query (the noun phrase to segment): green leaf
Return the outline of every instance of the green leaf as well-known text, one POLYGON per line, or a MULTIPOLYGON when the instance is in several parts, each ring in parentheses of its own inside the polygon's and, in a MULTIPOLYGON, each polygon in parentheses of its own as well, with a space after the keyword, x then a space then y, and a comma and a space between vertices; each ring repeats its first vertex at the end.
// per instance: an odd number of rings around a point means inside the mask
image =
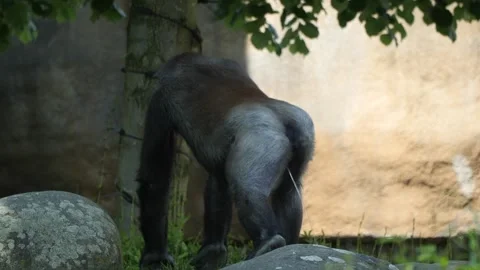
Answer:
POLYGON ((445 269, 448 267, 449 263, 449 261, 448 257, 444 256, 441 256, 439 259, 439 263, 442 268, 445 269))
POLYGON ((251 37, 251 41, 254 46, 258 49, 262 49, 266 47, 271 38, 269 34, 268 36, 268 33, 262 32, 254 32, 251 37))
POLYGON ((414 0, 404 0, 403 3, 403 7, 405 12, 410 13, 412 13, 414 10, 416 5, 415 4, 414 0))
POLYGON ((319 36, 319 32, 317 27, 311 23, 310 22, 306 22, 306 24, 302 24, 299 26, 299 30, 306 36, 310 38, 315 38, 319 36))
POLYGON ((45 17, 43 18, 50 16, 53 10, 53 8, 52 4, 46 1, 42 0, 38 1, 36 1, 32 2, 32 10, 35 15, 42 17, 45 17))
POLYGON ((228 16, 224 18, 225 23, 227 24, 234 29, 241 29, 244 27, 245 23, 245 16, 244 9, 242 8, 238 8, 236 9, 227 15, 228 16))
POLYGON ((8 23, 13 29, 15 32, 19 33, 23 31, 27 26, 29 22, 29 7, 25 2, 16 0, 10 7, 8 7, 4 12, 4 21, 8 23))
POLYGON ((478 21, 480 18, 480 2, 478 1, 473 1, 468 4, 467 8, 470 14, 471 13, 478 21))
POLYGON ((274 42, 275 46, 275 51, 278 56, 280 56, 282 52, 282 48, 280 44, 276 42, 274 42))
POLYGON ((284 47, 285 47, 290 44, 290 41, 293 40, 296 36, 297 35, 297 31, 294 31, 290 28, 285 34, 283 38, 282 37, 281 46, 284 47))
POLYGON ((266 48, 268 48, 266 49, 270 52, 275 52, 276 49, 274 44, 273 43, 269 43, 266 48))
POLYGON ((445 36, 449 37, 452 42, 455 42, 457 37, 456 33, 456 29, 455 24, 450 25, 452 26, 446 27, 442 27, 438 25, 436 25, 436 31, 441 34, 445 36))
POLYGON ((276 42, 272 42, 267 45, 267 50, 270 52, 274 52, 279 56, 281 55, 282 51, 282 47, 276 42))
POLYGON ((388 34, 382 34, 380 37, 381 42, 385 45, 388 46, 392 41, 392 37, 391 35, 387 33, 388 34))
POLYGON ((373 36, 377 35, 385 29, 387 25, 387 23, 385 20, 373 18, 374 17, 370 17, 366 19, 365 27, 366 31, 369 36, 373 36))
POLYGON ((307 20, 309 16, 308 15, 303 8, 303 7, 296 7, 292 9, 293 14, 297 16, 295 17, 305 20, 307 20))
POLYGON ((246 9, 246 13, 248 16, 252 16, 258 18, 264 17, 267 14, 273 14, 278 12, 274 11, 271 5, 267 3, 263 3, 259 5, 258 5, 254 3, 251 3, 247 5, 246 9))
POLYGON ((412 25, 414 21, 414 17, 413 13, 399 13, 398 15, 402 18, 410 25, 412 25))
POLYGON ((443 28, 447 27, 451 25, 453 21, 453 16, 450 11, 445 8, 438 5, 437 5, 432 9, 431 13, 431 17, 434 23, 438 26, 442 28, 443 28))
POLYGON ((427 262, 431 260, 432 259, 436 258, 436 252, 437 250, 435 246, 433 245, 427 245, 419 247, 419 254, 417 259, 421 262, 427 262))
POLYGON ((399 23, 396 23, 394 26, 394 30, 399 33, 400 33, 402 41, 407 35, 407 33, 403 25, 399 23))
POLYGON ((305 41, 298 36, 297 36, 293 45, 294 47, 295 45, 295 51, 300 53, 303 54, 308 54, 309 52, 309 50, 306 45, 305 41))
POLYGON ((424 13, 429 13, 433 6, 430 0, 418 0, 417 3, 417 7, 424 13))
POLYGON ((290 53, 293 54, 297 53, 297 50, 295 45, 294 44, 290 44, 289 49, 290 53))
POLYGON ((30 43, 37 38, 38 34, 37 29, 34 23, 32 22, 30 22, 28 26, 18 35, 19 40, 24 44, 26 44, 30 43))
POLYGON ((398 9, 397 11, 397 15, 403 19, 410 25, 412 25, 414 21, 414 17, 413 12, 415 6, 414 5, 413 1, 408 1, 404 4, 403 9, 398 9), (408 3, 412 3, 413 4, 408 4, 408 3))
POLYGON ((355 12, 359 12, 363 11, 366 7, 367 5, 367 1, 365 0, 350 0, 348 3, 348 9, 355 12))
POLYGON ((345 9, 345 10, 339 13, 338 12, 337 19, 338 21, 340 26, 343 28, 347 25, 347 23, 351 21, 356 17, 356 13, 353 12, 347 9, 345 9))
POLYGON ((118 21, 126 17, 127 16, 123 10, 114 3, 107 11, 103 13, 103 16, 109 20, 110 21, 115 22, 113 21, 118 21))
POLYGON ((429 25, 433 23, 433 21, 429 13, 424 13, 423 20, 426 25, 429 25))
POLYGON ((397 22, 397 23, 394 24, 393 30, 399 33, 400 33, 402 41, 407 35, 407 33, 405 29, 402 24, 401 24, 397 22))
POLYGON ((281 24, 282 28, 285 27, 285 22, 288 15, 289 15, 285 9, 284 9, 281 14, 280 19, 281 24))
POLYGON ((234 8, 235 2, 233 1, 220 1, 216 6, 216 7, 213 13, 216 19, 219 20, 225 19, 230 14, 230 10, 234 8))
POLYGON ((280 1, 283 6, 285 6, 285 8, 289 9, 296 6, 300 3, 300 0, 282 0, 280 1))
POLYGON ((339 12, 341 12, 348 8, 348 1, 346 0, 332 0, 331 3, 332 7, 338 11, 339 12))
POLYGON ((313 0, 312 9, 313 13, 317 13, 321 11, 322 10, 323 10, 322 0, 313 0))
POLYGON ((114 1, 115 0, 92 0, 91 3, 91 8, 95 11, 99 12, 100 14, 105 12, 113 5, 114 1))
MULTIPOLYGON (((68 5, 68 3, 64 2, 63 3, 58 5, 55 11, 55 19, 60 23, 67 22, 72 20, 76 18, 76 8, 77 7, 68 5)), ((93 13, 99 12, 94 10, 93 9, 93 13)))
POLYGON ((391 0, 379 0, 380 3, 383 9, 388 10, 391 8, 392 2, 391 0))
POLYGON ((361 13, 359 17, 359 20, 362 22, 366 20, 366 18, 370 17, 374 14, 376 14, 378 6, 378 2, 377 1, 369 0, 368 2, 367 0, 367 5, 363 11, 361 13))
POLYGON ((262 17, 255 20, 245 23, 244 28, 248 34, 249 33, 258 32, 261 27, 266 23, 266 21, 265 17, 262 17))
POLYGON ((464 19, 465 15, 465 8, 462 6, 457 5, 454 10, 454 18, 458 20, 464 19))

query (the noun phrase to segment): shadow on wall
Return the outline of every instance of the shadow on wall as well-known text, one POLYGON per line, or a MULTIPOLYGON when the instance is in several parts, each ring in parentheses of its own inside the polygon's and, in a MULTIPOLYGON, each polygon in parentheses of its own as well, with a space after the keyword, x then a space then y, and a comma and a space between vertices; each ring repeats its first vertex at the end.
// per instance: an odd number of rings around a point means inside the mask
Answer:
POLYGON ((120 119, 116 104, 118 96, 122 93, 124 76, 120 71, 124 64, 126 21, 114 24, 104 21, 99 21, 92 25, 89 18, 90 10, 86 8, 79 12, 77 19, 71 23, 59 24, 49 21, 38 21, 39 36, 35 43, 27 46, 17 43, 0 56, 0 125, 3 129, 0 135, 0 197, 31 191, 52 190, 72 191, 97 201, 113 215, 117 209, 117 196, 113 196, 115 191, 114 180, 117 173, 118 135, 107 129, 114 127, 120 119))

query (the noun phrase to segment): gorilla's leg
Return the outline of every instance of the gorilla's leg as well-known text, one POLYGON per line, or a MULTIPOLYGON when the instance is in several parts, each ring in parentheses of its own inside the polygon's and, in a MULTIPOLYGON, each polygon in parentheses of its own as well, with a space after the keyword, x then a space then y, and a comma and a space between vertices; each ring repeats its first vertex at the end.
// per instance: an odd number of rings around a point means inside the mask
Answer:
POLYGON ((280 230, 276 220, 274 212, 270 203, 270 197, 272 189, 277 185, 280 177, 284 171, 289 160, 291 148, 288 138, 283 134, 278 131, 269 130, 268 127, 262 127, 262 129, 249 131, 242 134, 238 134, 227 159, 226 170, 227 179, 231 188, 235 204, 238 210, 239 220, 252 240, 255 248, 249 258, 261 255, 274 249, 281 247, 285 245, 285 239, 279 234, 280 230))
POLYGON ((274 193, 272 197, 272 203, 277 220, 280 228, 281 234, 285 239, 287 245, 298 243, 302 224, 303 212, 301 192, 302 192, 301 175, 296 173, 292 163, 290 164, 292 177, 287 169, 282 178, 282 182, 278 188, 274 193), (295 183, 291 180, 294 179, 295 183))
POLYGON ((272 201, 275 214, 281 230, 281 234, 285 239, 287 244, 293 244, 298 243, 302 222, 303 215, 302 198, 302 181, 303 175, 307 168, 308 164, 312 158, 314 150, 314 134, 313 125, 308 124, 311 121, 305 121, 306 117, 304 118, 298 117, 297 125, 289 127, 289 137, 292 144, 292 156, 287 168, 284 173, 280 184, 277 189, 273 192, 272 201), (301 119, 305 119, 303 125, 301 119))
POLYGON ((154 121, 154 115, 151 108, 149 108, 145 123, 144 140, 142 146, 139 171, 136 180, 140 183, 137 192, 139 198, 140 212, 140 228, 144 241, 144 246, 140 261, 140 269, 161 269, 166 265, 174 265, 174 260, 167 250, 168 208, 168 204, 171 170, 174 153, 174 135, 166 120, 159 124, 158 121, 154 121))
POLYGON ((205 211, 204 218, 204 241, 201 248, 198 253, 193 259, 191 263, 195 268, 204 270, 211 269, 215 270, 226 264, 227 258, 227 237, 230 227, 232 216, 232 203, 227 184, 224 177, 215 177, 210 175, 205 188, 204 197, 204 206, 205 211))

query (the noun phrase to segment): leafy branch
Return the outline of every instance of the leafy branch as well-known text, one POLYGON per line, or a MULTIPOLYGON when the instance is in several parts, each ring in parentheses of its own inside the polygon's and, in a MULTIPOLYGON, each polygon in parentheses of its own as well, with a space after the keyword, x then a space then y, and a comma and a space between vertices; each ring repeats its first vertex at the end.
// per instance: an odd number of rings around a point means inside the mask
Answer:
POLYGON ((114 3, 114 0, 0 0, 0 52, 6 50, 9 46, 12 37, 17 37, 22 43, 26 44, 35 40, 38 36, 38 32, 35 21, 39 19, 52 19, 59 23, 68 22, 74 20, 78 9, 90 5, 92 11, 91 20, 96 21, 101 18, 105 18, 110 21, 118 21, 126 16, 124 12, 114 3))
MULTIPOLYGON (((323 0, 280 0, 281 6, 279 10, 274 9, 268 0, 198 0, 199 3, 216 3, 215 16, 233 28, 243 30, 250 35, 250 40, 256 48, 281 55, 284 49, 288 49, 292 54, 301 54, 305 55, 310 53, 305 40, 319 38, 320 32, 316 23, 321 12, 325 12, 323 0), (267 17, 274 14, 279 15, 283 36, 279 35, 278 31, 268 22, 267 17)), ((437 32, 455 42, 457 38, 456 30, 458 21, 472 22, 480 20, 480 0, 331 0, 330 3, 336 12, 336 17, 339 25, 344 28, 357 17, 359 22, 363 24, 367 35, 371 37, 378 37, 381 42, 387 46, 393 44, 398 45, 400 40, 405 39, 407 35, 405 24, 412 25, 415 20, 415 11, 419 9, 423 22, 427 25, 434 24, 437 32)), ((53 19, 60 23, 74 20, 78 9, 89 4, 92 11, 91 20, 95 21, 101 18, 105 18, 110 21, 118 21, 127 15, 111 0, 0 0, 0 52, 8 48, 12 36, 17 38, 26 45, 36 39, 38 33, 35 23, 37 19, 53 19)))
MULTIPOLYGON (((455 43, 456 37, 457 21, 471 22, 480 20, 480 0, 345 0, 331 0, 331 6, 335 9, 338 23, 343 28, 358 17, 359 22, 363 23, 367 36, 378 37, 381 42, 388 46, 394 41, 396 45, 407 36, 405 24, 412 25, 415 20, 414 12, 417 8, 422 14, 423 22, 427 25, 435 24, 435 30, 455 43)), ((221 19, 234 28, 242 29, 251 34, 251 41, 257 49, 266 49, 271 52, 281 55, 283 49, 288 48, 291 53, 309 54, 309 50, 306 45, 305 40, 319 37, 319 31, 315 23, 320 12, 325 11, 323 0, 281 0, 282 10, 274 10, 267 0, 219 0, 217 7, 217 18, 221 19), (285 34, 280 38, 274 28, 265 19, 266 14, 280 14, 281 27, 285 34)))

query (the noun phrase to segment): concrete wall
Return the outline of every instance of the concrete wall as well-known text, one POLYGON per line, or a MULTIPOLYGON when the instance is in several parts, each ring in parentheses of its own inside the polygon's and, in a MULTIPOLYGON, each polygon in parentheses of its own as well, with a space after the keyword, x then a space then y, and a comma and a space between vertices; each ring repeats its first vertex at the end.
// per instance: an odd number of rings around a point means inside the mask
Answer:
POLYGON ((383 46, 378 39, 369 39, 362 25, 354 23, 341 31, 334 16, 322 16, 318 24, 321 35, 320 39, 310 42, 311 54, 305 58, 286 56, 279 58, 260 52, 249 46, 246 53, 250 73, 263 89, 277 98, 285 99, 306 109, 314 118, 317 136, 315 157, 305 181, 305 210, 304 229, 329 235, 355 235, 359 232, 383 236, 387 227, 387 234, 426 236, 448 235, 449 229, 454 233, 467 227, 474 216, 467 207, 478 211, 480 204, 478 200, 480 175, 480 38, 480 24, 460 23, 458 31, 458 41, 454 43, 436 33, 433 26, 426 27, 419 18, 413 27, 408 27, 408 38, 397 48, 383 46))
MULTIPOLYGON (((358 232, 378 236, 389 235, 442 236, 468 229, 479 208, 480 152, 480 38, 480 24, 460 23, 458 29, 458 39, 455 43, 435 32, 434 26, 424 26, 420 15, 413 27, 407 27, 408 37, 397 47, 385 47, 379 40, 368 37, 362 25, 356 21, 343 30, 338 25, 334 11, 329 9, 329 16, 322 15, 318 23, 321 38, 308 42, 311 53, 307 57, 289 55, 288 51, 281 57, 257 50, 247 42, 246 49, 246 61, 249 72, 262 89, 273 97, 286 100, 307 110, 315 121, 317 136, 315 157, 305 179, 304 230, 329 236, 342 235, 356 236, 358 232)), ((278 17, 271 16, 270 21, 278 25, 278 17)), ((202 221, 193 213, 193 224, 202 221)), ((236 51, 226 57, 237 57, 236 51)), ((240 231, 237 224, 232 229, 240 231)))
MULTIPOLYGON (((320 38, 308 43, 312 53, 306 57, 285 54, 281 57, 255 50, 242 33, 229 32, 220 22, 213 22, 209 9, 201 5, 198 20, 205 41, 203 48, 205 54, 232 58, 244 65, 264 91, 276 98, 284 99, 302 107, 310 113, 315 121, 317 136, 317 150, 305 180, 305 209, 304 230, 312 230, 313 234, 342 235, 356 235, 362 222, 361 233, 379 235, 392 233, 411 235, 414 222, 416 236, 435 236, 447 234, 450 226, 453 233, 468 226, 473 216, 468 208, 478 211, 478 183, 480 175, 480 49, 479 24, 459 24, 458 42, 453 44, 419 21, 408 30, 408 38, 397 47, 385 47, 377 40, 368 38, 363 27, 356 22, 343 29, 338 26, 333 11, 319 19, 320 38)), ((113 196, 116 171, 118 136, 107 128, 118 127, 119 113, 116 101, 123 89, 123 74, 118 71, 124 64, 126 21, 116 25, 105 22, 89 23, 89 11, 83 11, 75 22, 61 25, 40 23, 41 38, 33 45, 24 47, 19 44, 0 56, 0 124, 4 129, 0 136, 0 197, 25 191, 55 189, 74 191, 95 199, 100 189, 100 203, 112 213, 116 212, 117 195, 113 196)), ((186 211, 191 217, 186 229, 187 235, 195 235, 201 231, 203 209, 202 195, 205 172, 194 165, 186 211)), ((232 229, 235 234, 242 234, 236 218, 232 229)))
POLYGON ((90 12, 88 8, 81 11, 74 22, 60 25, 53 22, 38 22, 39 39, 33 44, 26 46, 17 43, 6 52, 0 55, 0 124, 3 130, 0 134, 0 197, 22 192, 46 190, 61 190, 72 191, 96 200, 112 214, 116 213, 118 195, 115 194, 114 183, 117 171, 118 134, 107 129, 117 127, 120 113, 116 101, 123 90, 124 75, 119 71, 124 65, 126 21, 116 24, 100 21, 94 24, 89 21, 90 12))

